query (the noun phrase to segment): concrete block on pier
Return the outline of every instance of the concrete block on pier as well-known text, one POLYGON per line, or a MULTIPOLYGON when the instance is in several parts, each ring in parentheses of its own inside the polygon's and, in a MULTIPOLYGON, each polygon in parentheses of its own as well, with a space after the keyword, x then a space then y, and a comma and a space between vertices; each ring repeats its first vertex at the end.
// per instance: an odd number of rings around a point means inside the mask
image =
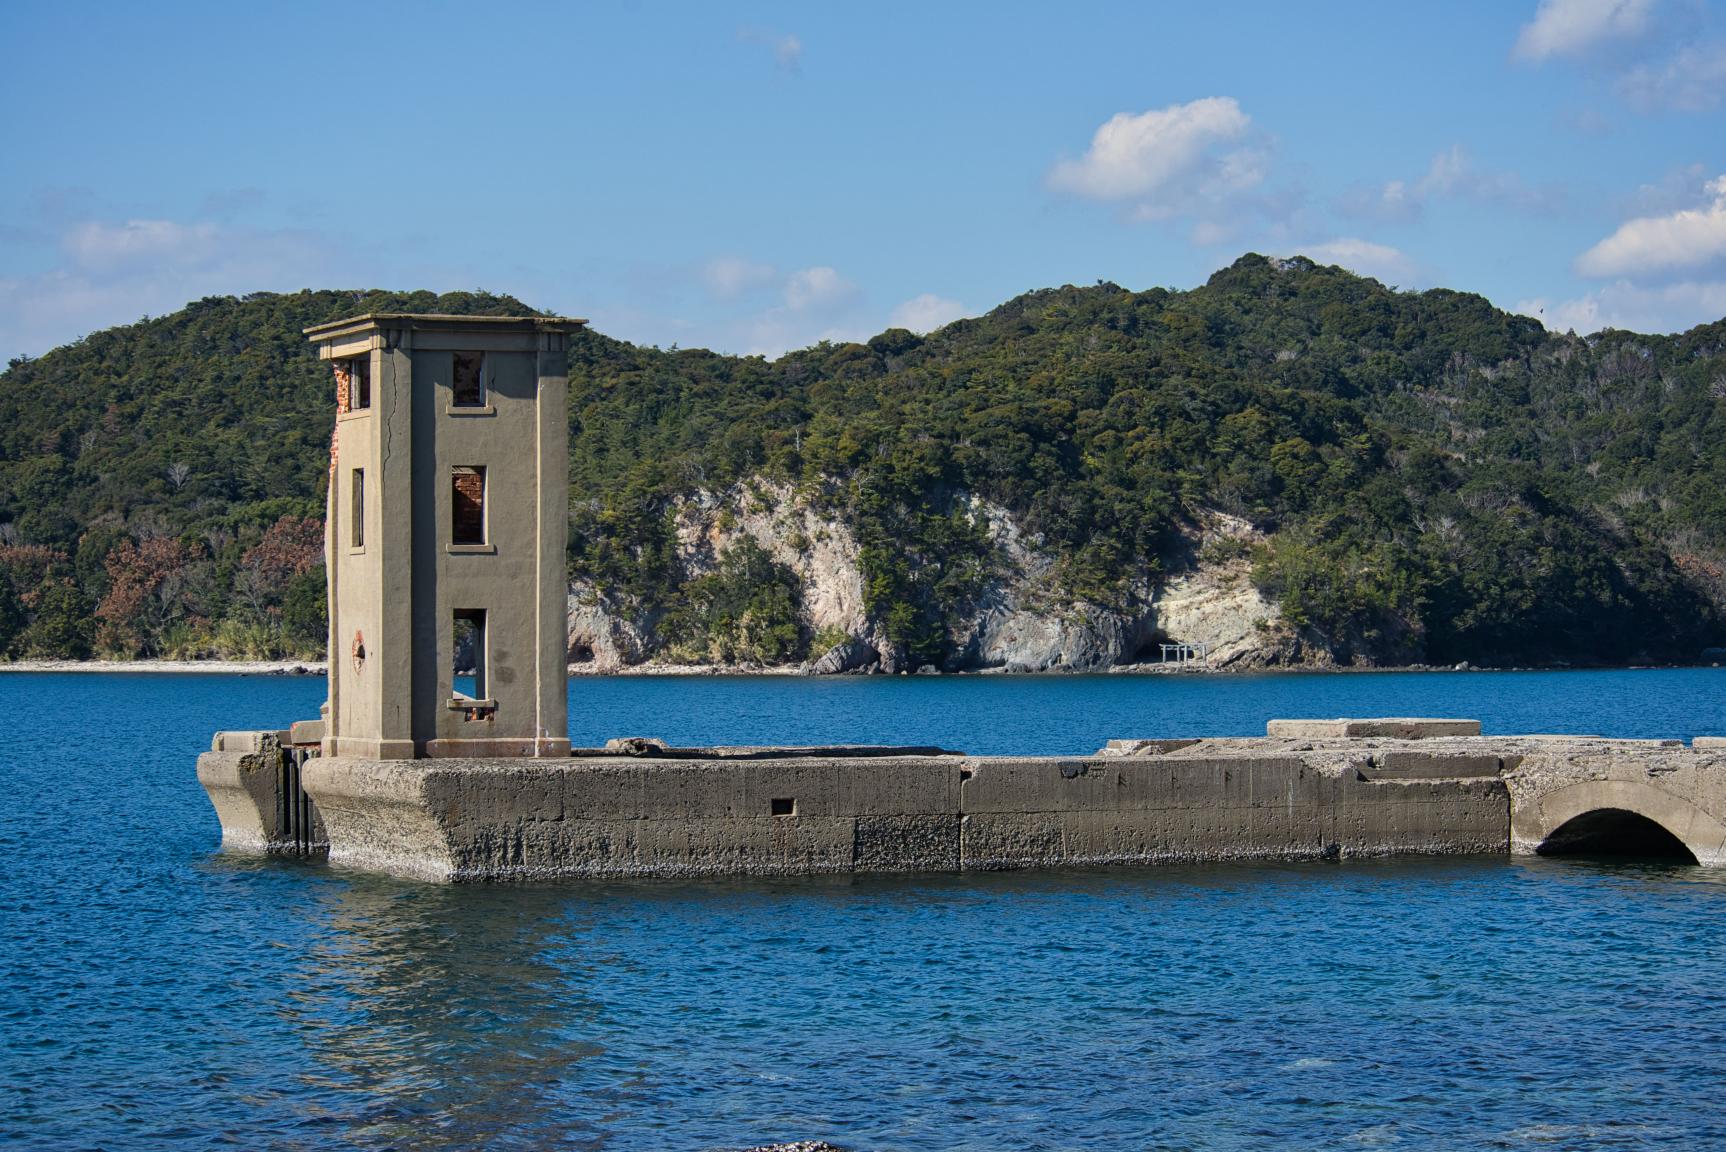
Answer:
POLYGON ((1267 722, 1266 736, 1301 739, 1377 738, 1414 739, 1480 736, 1481 724, 1476 720, 1432 718, 1375 718, 1357 719, 1339 718, 1335 719, 1274 719, 1267 722))

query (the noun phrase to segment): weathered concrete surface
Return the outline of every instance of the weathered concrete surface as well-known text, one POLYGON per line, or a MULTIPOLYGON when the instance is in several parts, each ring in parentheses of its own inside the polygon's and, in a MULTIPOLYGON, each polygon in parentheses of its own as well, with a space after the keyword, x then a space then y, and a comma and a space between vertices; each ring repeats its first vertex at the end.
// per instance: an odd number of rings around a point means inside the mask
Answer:
MULTIPOLYGON (((1114 740, 1094 755, 1071 757, 969 757, 936 749, 669 747, 659 740, 627 738, 568 759, 312 759, 301 768, 304 788, 327 827, 332 863, 436 881, 573 876, 770 874, 989 869, 1187 860, 1332 858, 1407 853, 1536 852, 1577 817, 1629 811, 1670 831, 1704 864, 1726 864, 1726 747, 1574 736, 1427 736, 1399 721, 1341 722, 1350 730, 1416 734, 1114 740)), ((224 826, 224 846, 239 850, 276 850, 281 733, 223 734, 198 768, 224 826)))
POLYGON ((1297 754, 1256 754, 1256 750, 1199 749, 1210 741, 1149 758, 968 760, 972 775, 962 783, 962 866, 969 869, 1057 865, 1255 858, 1316 858, 1422 852, 1482 852, 1506 850, 1506 799, 1498 779, 1407 782, 1371 782, 1345 762, 1325 763, 1297 754))
POLYGON ((1273 737, 1306 738, 1330 738, 1391 737, 1407 739, 1478 736, 1481 731, 1480 722, 1473 720, 1422 718, 1396 718, 1340 719, 1277 719, 1267 722, 1267 735, 1273 737))
MULTIPOLYGON (((302 850, 302 840, 296 836, 283 793, 283 745, 287 732, 222 732, 214 735, 211 751, 198 756, 197 775, 218 815, 222 831, 222 846, 225 851, 259 854, 294 854, 302 850)), ((315 850, 327 846, 327 834, 316 813, 311 811, 308 842, 315 850)))
POLYGON ((859 749, 704 749, 711 759, 674 759, 647 740, 619 741, 616 752, 558 761, 461 760, 394 762, 331 758, 308 763, 303 781, 331 831, 333 863, 440 881, 561 876, 754 874, 995 869, 1063 865, 1261 858, 1303 859, 1407 853, 1506 852, 1509 802, 1495 757, 1477 749, 1411 753, 1405 741, 1302 742, 1270 739, 1123 741, 1089 757, 975 758, 955 754, 864 756, 859 749))
POLYGON ((961 758, 949 757, 676 761, 601 757, 567 760, 451 760, 396 762, 330 758, 308 762, 303 782, 331 831, 331 863, 438 881, 561 876, 783 874, 862 871, 955 870, 960 866, 957 795, 961 758))
POLYGON ((1703 746, 1683 747, 1676 742, 1591 740, 1566 743, 1554 740, 1529 750, 1505 778, 1511 797, 1511 851, 1517 854, 1535 854, 1573 820, 1601 811, 1627 812, 1651 820, 1676 837, 1702 865, 1726 865, 1726 749, 1703 746))

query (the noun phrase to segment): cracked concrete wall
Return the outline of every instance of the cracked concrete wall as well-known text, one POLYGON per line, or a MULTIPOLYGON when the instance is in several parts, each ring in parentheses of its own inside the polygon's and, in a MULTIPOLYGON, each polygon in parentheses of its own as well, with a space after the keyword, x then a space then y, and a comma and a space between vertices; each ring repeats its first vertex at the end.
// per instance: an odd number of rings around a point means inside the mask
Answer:
POLYGON ((541 317, 458 317, 377 313, 307 329, 321 356, 342 365, 370 365, 373 405, 338 412, 327 527, 331 632, 326 754, 386 759, 444 755, 555 756, 567 754, 565 557, 567 528, 567 334, 583 322, 541 317), (454 615, 457 610, 485 613, 487 708, 461 708, 453 699, 454 615), (477 365, 484 388, 456 400, 456 361, 477 365), (364 505, 353 499, 355 468, 365 470, 364 505), (359 534, 351 521, 357 506, 366 523, 359 534))

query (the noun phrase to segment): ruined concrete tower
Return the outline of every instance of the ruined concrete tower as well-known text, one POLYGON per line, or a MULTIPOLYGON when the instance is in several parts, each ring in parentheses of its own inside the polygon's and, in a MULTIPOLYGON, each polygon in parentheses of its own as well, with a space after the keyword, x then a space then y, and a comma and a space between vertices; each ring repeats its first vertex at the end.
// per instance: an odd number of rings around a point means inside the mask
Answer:
POLYGON ((305 330, 335 370, 336 410, 325 543, 329 589, 329 695, 322 755, 382 759, 567 755, 565 546, 567 533, 567 340, 584 321, 557 318, 370 314, 305 330))

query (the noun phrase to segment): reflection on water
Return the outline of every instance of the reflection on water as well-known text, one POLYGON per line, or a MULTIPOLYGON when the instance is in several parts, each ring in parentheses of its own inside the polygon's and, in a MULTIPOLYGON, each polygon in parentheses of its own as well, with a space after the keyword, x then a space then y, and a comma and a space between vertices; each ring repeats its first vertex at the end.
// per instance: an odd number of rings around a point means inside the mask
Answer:
MULTIPOLYGON (((1726 875, 1654 862, 1468 858, 995 874, 434 888, 355 876, 313 866, 212 856, 216 828, 189 768, 209 729, 314 712, 321 685, 288 680, 148 682, 67 678, 35 684, 0 746, 0 1140, 24 1147, 154 1148, 194 1143, 294 1149, 719 1148, 804 1136, 875 1149, 1722 1146, 1726 1060, 1726 875)), ((761 716, 802 714, 775 681, 755 689, 761 716)), ((878 739, 904 716, 880 715, 878 739)))
POLYGON ((364 1100, 364 1108, 353 1117, 344 1138, 362 1146, 397 1147, 423 1139, 428 1126, 456 1133, 531 1131, 541 1143, 592 1143, 596 1133, 587 1115, 570 1115, 556 1098, 556 1086, 582 1078, 577 1066, 604 1053, 589 1037, 598 1035, 603 1003, 591 995, 590 965, 554 963, 550 941, 570 928, 556 894, 517 891, 503 904, 474 889, 411 889, 360 880, 331 887, 314 906, 320 928, 297 981, 299 991, 280 1006, 283 1020, 317 1056, 321 1068, 301 1078, 301 1087, 314 1099, 364 1100))

